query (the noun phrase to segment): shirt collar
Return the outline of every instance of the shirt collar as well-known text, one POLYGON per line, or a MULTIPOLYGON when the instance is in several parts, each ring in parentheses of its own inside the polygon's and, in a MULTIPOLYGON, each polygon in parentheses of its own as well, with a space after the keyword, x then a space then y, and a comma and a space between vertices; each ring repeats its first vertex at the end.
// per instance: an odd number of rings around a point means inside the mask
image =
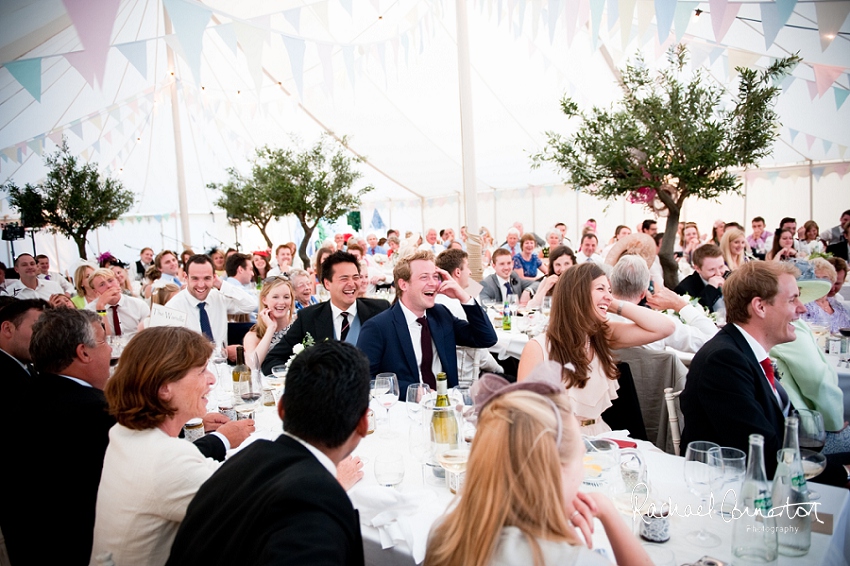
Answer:
POLYGON ((62 377, 68 379, 77 383, 85 387, 93 388, 93 386, 89 383, 80 379, 70 376, 62 374, 58 374, 62 377))
POLYGON ((283 434, 295 440, 304 446, 334 477, 336 477, 337 471, 336 467, 332 460, 327 455, 311 444, 288 432, 284 431, 283 434))
POLYGON ((749 345, 759 363, 763 360, 769 356, 761 344, 758 342, 738 324, 733 324, 741 333, 749 345))
MULTIPOLYGON (((184 289, 184 290, 180 292, 185 292, 187 300, 188 300, 189 304, 195 307, 202 301, 200 301, 190 293, 188 289, 184 289)), ((211 297, 214 293, 219 291, 213 287, 203 302, 209 306, 211 297)))
POLYGON ((332 303, 334 302, 330 302, 333 316, 334 320, 343 312, 349 313, 352 318, 357 315, 357 302, 355 301, 349 308, 344 311, 332 303))
MULTIPOLYGON (((417 323, 418 317, 409 309, 405 306, 401 300, 399 300, 399 304, 402 309, 405 319, 408 325, 412 325, 413 323, 417 323)), ((427 312, 423 316, 427 317, 427 312)))

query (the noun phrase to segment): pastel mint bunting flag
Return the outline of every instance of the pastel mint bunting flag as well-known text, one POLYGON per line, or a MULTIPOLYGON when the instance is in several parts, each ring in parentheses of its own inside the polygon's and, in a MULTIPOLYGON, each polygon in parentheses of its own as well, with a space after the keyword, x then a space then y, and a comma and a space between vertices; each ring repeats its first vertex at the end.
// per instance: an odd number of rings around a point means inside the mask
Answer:
POLYGON ((698 6, 698 2, 678 2, 675 9, 674 19, 674 23, 676 42, 680 42, 685 33, 693 14, 698 6))
POLYGON ((23 88, 38 102, 40 102, 41 96, 41 58, 28 59, 8 62, 3 65, 23 88))
POLYGON ((766 49, 769 49, 775 40, 778 33, 786 24, 796 5, 797 0, 775 0, 775 2, 763 2, 759 4, 760 8, 762 22, 766 49))
POLYGON ((841 88, 833 87, 834 95, 835 96, 836 110, 839 110, 846 100, 850 91, 846 89, 841 88))
POLYGON ((119 45, 115 45, 118 49, 131 64, 143 77, 147 77, 147 41, 138 41, 119 45))
POLYGON ((200 72, 203 41, 203 35, 212 13, 210 10, 198 4, 190 3, 179 0, 162 0, 165 6, 179 40, 186 61, 189 66, 196 81, 200 82, 200 72))

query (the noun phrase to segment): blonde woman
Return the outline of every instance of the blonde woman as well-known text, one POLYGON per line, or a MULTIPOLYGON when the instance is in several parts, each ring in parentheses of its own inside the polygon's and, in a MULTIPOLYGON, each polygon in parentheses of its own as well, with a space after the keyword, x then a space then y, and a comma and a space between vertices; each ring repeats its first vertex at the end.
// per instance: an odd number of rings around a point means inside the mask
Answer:
POLYGON ((130 297, 136 297, 129 279, 127 271, 123 267, 116 265, 112 265, 108 268, 112 270, 123 294, 130 297))
POLYGON ((586 547, 575 531, 578 527, 589 545, 594 517, 599 519, 611 544, 616 564, 648 566, 652 562, 610 500, 601 493, 579 493, 583 472, 584 445, 569 407, 569 401, 557 384, 530 381, 513 385, 489 373, 476 386, 477 393, 499 380, 504 383, 495 385, 496 391, 483 401, 467 467, 464 493, 457 505, 431 531, 425 559, 425 566, 472 566, 525 564, 539 566, 578 564, 591 566, 609 564, 605 558, 586 547))
POLYGON ((88 284, 88 278, 90 274, 94 272, 94 268, 88 264, 81 264, 75 271, 74 278, 74 282, 77 293, 77 295, 71 299, 76 308, 82 309, 90 302, 97 299, 97 294, 88 284))
POLYGON ((262 364, 270 349, 274 347, 282 338, 293 322, 295 317, 295 309, 294 290, 290 282, 282 276, 277 276, 266 280, 260 293, 259 302, 259 311, 256 324, 246 333, 243 343, 247 357, 256 352, 259 363, 262 364))
POLYGON ((748 261, 748 256, 750 249, 747 243, 745 233, 740 229, 733 227, 727 227, 721 239, 720 247, 726 264, 730 271, 734 271, 748 261))

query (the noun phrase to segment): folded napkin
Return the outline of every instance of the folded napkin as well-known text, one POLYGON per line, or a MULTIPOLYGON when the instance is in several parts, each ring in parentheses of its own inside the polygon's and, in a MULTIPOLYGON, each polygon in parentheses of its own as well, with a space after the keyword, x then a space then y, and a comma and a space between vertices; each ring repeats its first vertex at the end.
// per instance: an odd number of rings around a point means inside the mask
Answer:
POLYGON ((428 536, 431 526, 446 511, 444 503, 440 503, 430 490, 424 489, 407 490, 403 492, 395 489, 373 485, 359 485, 351 489, 348 493, 354 507, 359 511, 361 523, 378 529, 383 549, 391 548, 401 541, 405 542, 410 550, 416 564, 420 564, 424 559, 428 536))

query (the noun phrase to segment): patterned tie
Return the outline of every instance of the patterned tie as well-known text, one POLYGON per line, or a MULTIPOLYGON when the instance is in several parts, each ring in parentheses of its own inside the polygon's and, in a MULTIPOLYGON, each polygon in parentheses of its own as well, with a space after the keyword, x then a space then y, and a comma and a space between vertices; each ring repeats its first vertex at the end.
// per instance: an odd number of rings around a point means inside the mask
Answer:
POLYGON ((432 339, 429 327, 425 316, 415 319, 421 326, 420 342, 422 354, 420 368, 423 383, 427 384, 434 390, 436 390, 436 379, 433 373, 432 366, 433 358, 432 339))
POLYGON ((120 323, 118 315, 118 309, 119 305, 111 305, 112 313, 112 322, 114 334, 116 336, 121 336, 122 334, 120 323))
POLYGON ((200 310, 200 325, 202 334, 207 337, 208 340, 213 341, 214 339, 208 314, 205 309, 206 305, 205 301, 198 303, 198 307, 200 310))
POLYGON ((345 342, 349 332, 350 328, 350 324, 348 319, 349 313, 347 312, 341 312, 340 314, 343 318, 340 335, 340 340, 345 342))
POLYGON ((766 376, 772 388, 775 389, 775 379, 773 367, 769 356, 760 362, 760 364, 764 370, 766 376))

